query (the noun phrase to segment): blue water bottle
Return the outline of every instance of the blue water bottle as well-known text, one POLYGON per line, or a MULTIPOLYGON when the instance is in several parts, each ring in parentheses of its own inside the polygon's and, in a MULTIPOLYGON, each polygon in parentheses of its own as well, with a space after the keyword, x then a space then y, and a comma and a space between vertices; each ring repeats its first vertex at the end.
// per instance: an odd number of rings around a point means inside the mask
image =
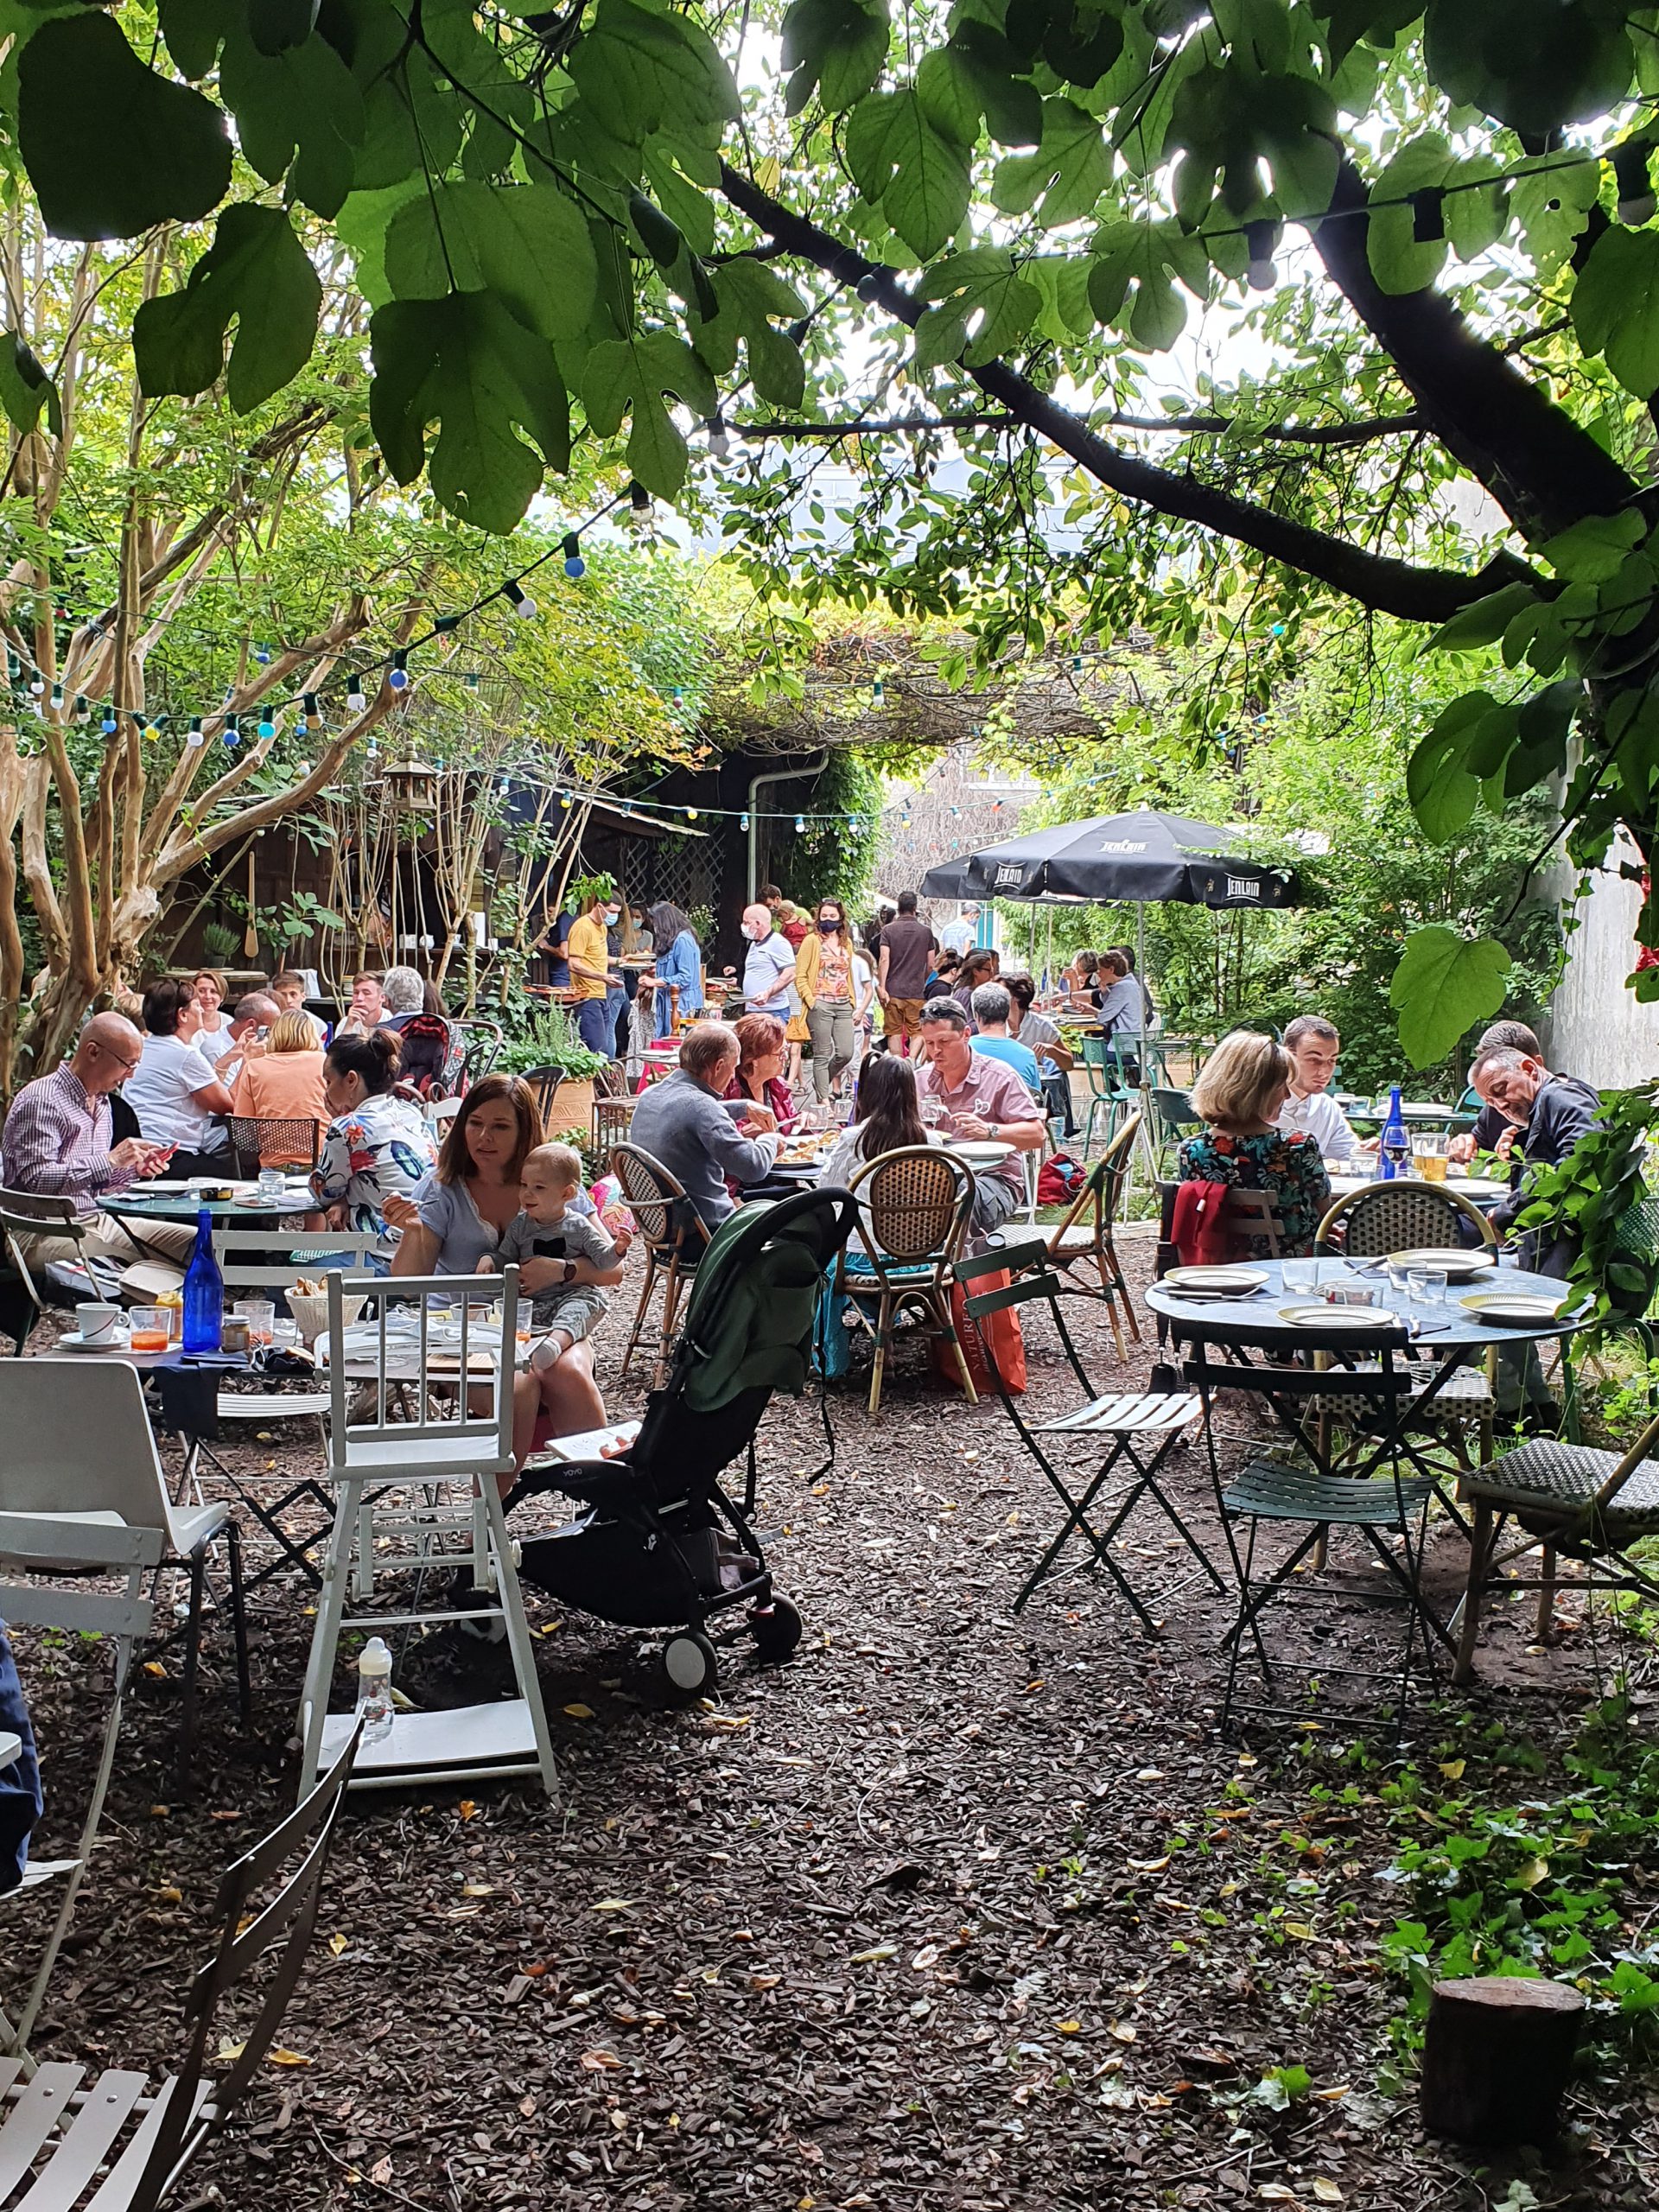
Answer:
POLYGON ((224 1295, 223 1279, 213 1251, 211 1212, 205 1206, 199 1211, 195 1244, 185 1276, 182 1293, 182 1351, 187 1354, 217 1353, 220 1350, 224 1295))
POLYGON ((1389 1112, 1379 1137, 1379 1176, 1389 1180, 1408 1173, 1410 1147, 1403 1119, 1400 1085, 1391 1086, 1389 1112))

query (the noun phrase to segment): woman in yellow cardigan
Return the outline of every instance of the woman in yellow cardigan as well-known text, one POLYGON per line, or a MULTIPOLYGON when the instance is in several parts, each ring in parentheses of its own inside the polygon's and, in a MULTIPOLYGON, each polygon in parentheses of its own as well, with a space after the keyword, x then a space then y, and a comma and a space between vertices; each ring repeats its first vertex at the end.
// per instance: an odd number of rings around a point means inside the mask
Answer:
POLYGON ((819 1103, 828 1100, 833 1085, 854 1059, 855 979, 852 963, 853 944, 843 904, 830 897, 817 902, 817 928, 805 938, 798 950, 794 982, 804 1011, 812 1047, 812 1071, 815 1095, 819 1103))

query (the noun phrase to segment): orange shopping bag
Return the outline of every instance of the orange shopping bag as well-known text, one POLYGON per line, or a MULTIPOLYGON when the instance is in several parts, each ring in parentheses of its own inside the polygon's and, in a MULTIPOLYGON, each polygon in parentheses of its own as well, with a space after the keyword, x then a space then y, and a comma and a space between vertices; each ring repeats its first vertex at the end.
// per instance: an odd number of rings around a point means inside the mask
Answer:
MULTIPOLYGON (((976 1297, 1011 1284, 1009 1271, 988 1265, 986 1274, 974 1277, 967 1287, 958 1280, 950 1286, 952 1319, 976 1395, 986 1398, 996 1395, 996 1382, 990 1371, 986 1354, 987 1344, 1009 1395, 1022 1395, 1028 1381, 1023 1338, 1016 1310, 1006 1307, 973 1321, 966 1313, 967 1289, 976 1297)), ((934 1366, 943 1378, 960 1389, 961 1374, 947 1343, 936 1338, 931 1350, 934 1366)))

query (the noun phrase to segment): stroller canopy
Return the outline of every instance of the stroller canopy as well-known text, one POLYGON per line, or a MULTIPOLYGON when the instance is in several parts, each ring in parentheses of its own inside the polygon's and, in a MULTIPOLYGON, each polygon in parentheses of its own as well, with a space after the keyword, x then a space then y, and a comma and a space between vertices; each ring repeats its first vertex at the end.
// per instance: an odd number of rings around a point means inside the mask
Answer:
POLYGON ((800 1394, 810 1372, 817 1294, 825 1271, 853 1227, 855 1204, 847 1191, 820 1188, 775 1203, 742 1206, 722 1224, 700 1260, 666 1397, 683 1390, 686 1406, 695 1412, 715 1412, 753 1388, 800 1394))

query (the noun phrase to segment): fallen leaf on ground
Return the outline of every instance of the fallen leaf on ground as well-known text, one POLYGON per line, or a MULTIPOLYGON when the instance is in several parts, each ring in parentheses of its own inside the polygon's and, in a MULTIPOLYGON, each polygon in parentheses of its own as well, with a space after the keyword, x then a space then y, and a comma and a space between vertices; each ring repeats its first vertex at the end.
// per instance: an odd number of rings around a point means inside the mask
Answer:
POLYGON ((270 2063, 280 2066, 292 2068, 307 2068, 312 2063, 309 2056, 284 2047, 273 2047, 267 2055, 270 2063))
POLYGON ((564 1713, 569 1716, 582 1719, 595 1718, 594 1708, 581 1701, 574 1701, 566 1704, 563 1707, 564 1713))

